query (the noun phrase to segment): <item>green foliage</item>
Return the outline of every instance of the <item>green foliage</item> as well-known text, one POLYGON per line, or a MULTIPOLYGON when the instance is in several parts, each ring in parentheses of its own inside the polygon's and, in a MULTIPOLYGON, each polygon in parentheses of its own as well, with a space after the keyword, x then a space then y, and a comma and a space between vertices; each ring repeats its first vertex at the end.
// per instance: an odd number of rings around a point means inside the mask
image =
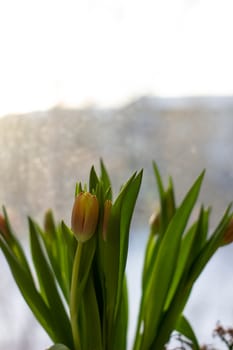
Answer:
MULTIPOLYGON (((44 228, 40 227, 36 222, 29 217, 30 246, 34 275, 23 249, 11 227, 5 207, 0 222, 0 246, 20 291, 37 319, 55 344, 48 350, 125 350, 127 345, 128 301, 127 283, 125 272, 128 250, 130 225, 142 179, 142 171, 133 174, 123 186, 114 201, 110 178, 102 159, 100 165, 100 177, 93 166, 90 171, 88 187, 91 194, 97 198, 99 209, 98 218, 95 226, 92 217, 88 216, 92 228, 96 227, 94 235, 86 241, 78 241, 70 228, 63 222, 56 224, 52 212, 48 211, 45 215, 44 228), (111 201, 108 212, 105 206, 106 201, 111 201)), ((194 350, 200 349, 196 336, 183 312, 195 282, 210 259, 224 241, 224 235, 229 228, 232 217, 229 206, 213 233, 209 237, 208 232, 210 210, 201 206, 198 218, 189 227, 191 213, 196 204, 203 179, 204 171, 197 179, 188 191, 180 205, 176 206, 173 182, 171 176, 166 190, 157 166, 154 162, 153 167, 160 199, 160 209, 153 218, 146 248, 142 278, 142 294, 133 350, 162 350, 175 329, 189 339, 194 350)), ((88 189, 86 184, 77 183, 74 196, 79 196, 88 189)), ((81 216, 87 220, 83 211, 81 216)))
POLYGON ((71 350, 69 348, 62 344, 56 344, 54 345, 48 349, 46 350, 71 350))

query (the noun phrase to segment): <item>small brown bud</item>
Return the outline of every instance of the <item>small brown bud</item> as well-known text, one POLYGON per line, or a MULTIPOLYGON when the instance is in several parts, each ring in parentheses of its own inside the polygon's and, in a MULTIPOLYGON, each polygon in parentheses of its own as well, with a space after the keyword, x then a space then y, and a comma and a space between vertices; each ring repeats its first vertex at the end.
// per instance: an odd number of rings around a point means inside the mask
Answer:
POLYGON ((154 212, 151 216, 149 220, 149 224, 152 232, 154 233, 152 234, 155 234, 159 233, 160 221, 160 212, 154 212))
POLYGON ((229 244, 233 242, 233 219, 232 217, 229 223, 227 228, 223 237, 223 245, 229 244))
POLYGON ((9 236, 9 234, 5 219, 0 213, 0 234, 2 234, 6 240, 9 236))

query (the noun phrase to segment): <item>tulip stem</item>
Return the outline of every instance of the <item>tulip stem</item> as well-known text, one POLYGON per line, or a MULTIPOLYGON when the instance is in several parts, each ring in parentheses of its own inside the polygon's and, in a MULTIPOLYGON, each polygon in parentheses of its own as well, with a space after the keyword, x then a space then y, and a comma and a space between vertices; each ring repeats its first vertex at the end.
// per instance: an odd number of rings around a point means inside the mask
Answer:
POLYGON ((77 247, 73 265, 72 278, 71 284, 70 305, 70 309, 71 325, 74 343, 75 350, 81 350, 80 337, 78 323, 79 300, 80 295, 78 283, 80 267, 80 262, 82 253, 82 249, 83 243, 79 242, 77 247))

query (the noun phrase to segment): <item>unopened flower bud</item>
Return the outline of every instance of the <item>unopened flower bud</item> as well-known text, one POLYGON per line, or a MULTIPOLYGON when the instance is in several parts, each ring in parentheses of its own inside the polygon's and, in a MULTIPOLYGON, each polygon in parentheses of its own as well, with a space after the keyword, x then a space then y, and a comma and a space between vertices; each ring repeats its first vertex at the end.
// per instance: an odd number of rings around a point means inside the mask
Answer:
POLYGON ((78 241, 84 242, 90 239, 95 232, 98 221, 99 211, 99 204, 96 196, 88 192, 80 192, 76 198, 74 204, 72 214, 71 223, 72 229, 78 241))
POLYGON ((104 204, 104 208, 103 225, 103 229, 102 233, 103 235, 103 239, 106 240, 107 238, 107 232, 109 220, 112 206, 112 204, 111 200, 106 200, 104 204))
POLYGON ((44 220, 44 230, 49 238, 54 238, 54 233, 56 232, 56 228, 54 220, 52 211, 50 210, 49 210, 45 213, 44 220))
POLYGON ((9 236, 9 234, 5 219, 0 213, 0 234, 2 234, 6 240, 9 236))
POLYGON ((154 212, 151 216, 149 220, 149 224, 152 232, 154 233, 152 234, 157 234, 159 233, 160 223, 160 212, 154 212))
POLYGON ((233 218, 232 218, 229 223, 229 225, 228 225, 224 235, 223 238, 223 245, 229 244, 233 242, 233 218))

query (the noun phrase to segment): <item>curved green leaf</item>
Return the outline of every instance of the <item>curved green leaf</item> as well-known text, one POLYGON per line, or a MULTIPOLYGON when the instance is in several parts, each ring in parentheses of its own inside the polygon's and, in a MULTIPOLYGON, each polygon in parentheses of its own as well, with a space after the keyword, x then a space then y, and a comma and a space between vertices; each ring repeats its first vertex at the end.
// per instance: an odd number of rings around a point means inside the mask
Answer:
POLYGON ((90 349, 101 350, 103 349, 102 342, 102 334, 100 316, 98 306, 95 289, 94 287, 93 278, 92 274, 90 274, 83 293, 82 302, 82 306, 79 320, 79 324, 81 336, 81 349, 90 349))
POLYGON ((100 160, 101 176, 100 178, 103 184, 104 189, 104 193, 108 193, 108 199, 112 200, 112 194, 111 183, 110 178, 107 171, 102 159, 100 160))
POLYGON ((184 280, 185 276, 190 272, 188 272, 191 265, 200 251, 206 239, 209 213, 209 209, 205 211, 203 207, 201 208, 198 220, 194 223, 185 235, 182 240, 178 259, 177 264, 172 283, 171 287, 169 288, 169 292, 164 310, 166 311, 168 309, 174 295, 178 287, 181 280, 184 280))
POLYGON ((33 221, 29 217, 29 223, 31 243, 31 251, 33 260, 37 275, 41 290, 41 293, 45 301, 49 305, 51 317, 54 319, 55 328, 53 332, 57 334, 57 339, 63 343, 73 346, 71 328, 69 319, 58 291, 57 286, 55 282, 54 275, 49 265, 42 249, 40 241, 38 236, 39 234, 33 221))
POLYGON ((62 221, 60 227, 59 225, 60 235, 60 258, 59 265, 61 271, 62 283, 64 285, 66 293, 65 296, 68 303, 69 303, 70 293, 70 289, 72 277, 72 273, 75 254, 77 247, 77 241, 73 233, 67 225, 62 221))
POLYGON ((95 170, 94 166, 92 166, 91 169, 89 177, 89 190, 91 193, 96 190, 97 185, 99 184, 99 180, 95 170))
POLYGON ((197 338, 189 322, 185 317, 184 315, 181 315, 178 320, 175 328, 178 332, 182 334, 192 342, 192 350, 200 350, 200 346, 199 346, 197 338))
POLYGON ((35 316, 42 326, 46 331, 51 338, 55 342, 59 341, 54 330, 54 325, 55 327, 54 321, 51 316, 50 311, 48 307, 37 290, 34 283, 33 279, 29 276, 24 267, 16 258, 8 246, 4 243, 0 236, 0 246, 5 256, 10 268, 15 281, 23 296, 28 305, 35 316))
POLYGON ((113 341, 111 348, 113 350, 125 350, 127 346, 127 339, 128 319, 128 294, 126 277, 125 275, 123 286, 121 301, 115 322, 114 332, 112 337, 113 341))
POLYGON ((25 254, 22 246, 16 236, 11 226, 9 218, 6 210, 4 206, 3 208, 3 212, 6 223, 8 233, 8 237, 6 240, 4 234, 2 237, 4 238, 5 242, 9 247, 12 252, 15 256, 18 261, 23 265, 26 273, 28 273, 28 277, 31 278, 32 278, 32 276, 30 268, 25 254))
POLYGON ((193 286, 196 280, 212 256, 221 244, 224 233, 227 226, 232 215, 229 216, 230 207, 228 207, 222 219, 214 232, 208 241, 204 245, 196 256, 188 272, 181 281, 174 297, 173 301, 170 306, 168 310, 164 316, 158 332, 157 338, 155 338, 151 350, 154 349, 158 350, 163 349, 165 343, 167 342, 171 332, 174 329, 177 318, 182 312, 187 301, 193 286))
POLYGON ((142 340, 143 344, 143 349, 149 348, 156 336, 159 324, 163 311, 164 305, 176 265, 179 252, 182 235, 188 221, 190 214, 197 199, 201 185, 204 173, 202 173, 195 182, 183 201, 170 223, 166 232, 165 233, 160 245, 159 250, 154 265, 151 278, 145 291, 144 312, 143 321, 144 319, 144 335, 142 340))
POLYGON ((64 258, 64 251, 67 251, 63 232, 62 227, 56 225, 53 215, 52 211, 50 210, 46 212, 44 222, 45 220, 45 231, 43 232, 38 225, 34 224, 37 230, 40 234, 43 240, 47 255, 53 271, 56 277, 56 279, 60 287, 67 302, 69 301, 69 287, 66 282, 66 278, 64 278, 63 266, 62 266, 64 258))
POLYGON ((51 347, 46 350, 70 350, 68 347, 62 344, 56 344, 51 347))
POLYGON ((117 291, 117 296, 115 310, 115 318, 121 300, 122 290, 123 283, 128 251, 129 233, 131 220, 139 191, 142 179, 143 171, 142 170, 135 178, 128 188, 123 200, 121 211, 120 222, 120 251, 119 270, 117 291))

